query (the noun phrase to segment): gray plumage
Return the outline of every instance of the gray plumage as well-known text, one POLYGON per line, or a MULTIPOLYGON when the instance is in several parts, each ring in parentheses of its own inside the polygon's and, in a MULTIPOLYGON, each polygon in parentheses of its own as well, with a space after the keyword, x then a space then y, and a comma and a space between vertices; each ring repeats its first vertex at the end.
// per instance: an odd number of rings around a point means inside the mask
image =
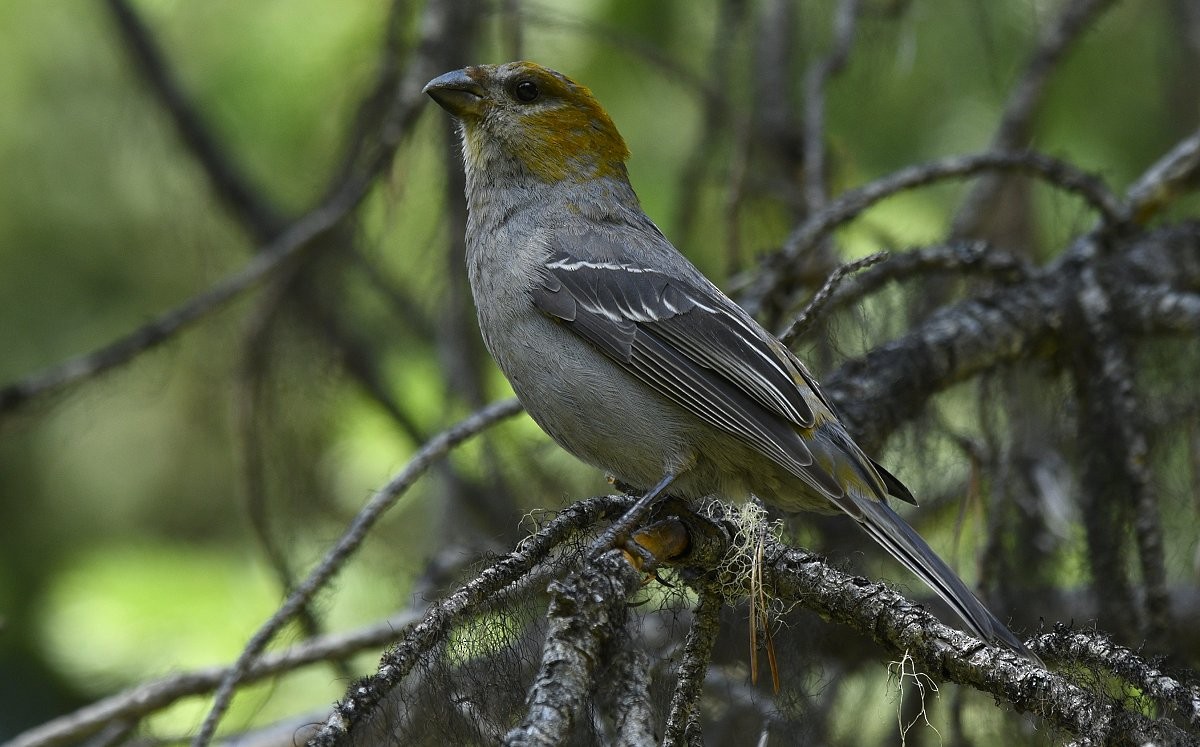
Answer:
POLYGON ((693 499, 716 494, 738 502, 754 495, 784 511, 844 512, 952 606, 977 635, 1033 656, 885 502, 888 494, 912 502, 910 492, 855 445, 809 372, 793 354, 715 286, 668 242, 642 210, 623 167, 628 151, 608 116, 585 88, 532 62, 467 68, 433 80, 425 90, 461 122, 468 199, 467 266, 484 342, 531 416, 563 448, 632 486, 648 489, 673 475, 670 492, 693 499))

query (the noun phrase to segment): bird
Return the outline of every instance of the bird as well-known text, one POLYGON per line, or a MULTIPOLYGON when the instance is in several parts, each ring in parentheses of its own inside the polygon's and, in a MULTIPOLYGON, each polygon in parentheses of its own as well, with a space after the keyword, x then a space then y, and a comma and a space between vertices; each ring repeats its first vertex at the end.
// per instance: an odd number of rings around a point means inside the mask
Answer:
POLYGON ((668 493, 692 500, 717 495, 735 502, 754 498, 786 512, 844 513, 947 603, 977 637, 1038 660, 888 503, 888 496, 916 504, 910 489, 857 446, 808 368, 788 348, 718 288, 667 239, 641 207, 625 168, 631 152, 610 117, 588 88, 558 72, 527 60, 495 65, 473 65, 435 77, 422 90, 457 121, 465 173, 467 272, 484 343, 532 419, 561 447, 624 484, 644 491, 642 506, 668 493))

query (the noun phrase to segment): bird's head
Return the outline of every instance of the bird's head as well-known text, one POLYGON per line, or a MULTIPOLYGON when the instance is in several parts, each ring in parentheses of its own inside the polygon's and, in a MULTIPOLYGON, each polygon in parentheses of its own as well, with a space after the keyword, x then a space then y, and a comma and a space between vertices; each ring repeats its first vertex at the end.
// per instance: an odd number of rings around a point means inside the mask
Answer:
POLYGON ((486 170, 492 173, 508 171, 519 172, 549 183, 568 181, 578 182, 607 177, 625 178, 625 162, 630 152, 607 114, 588 89, 559 73, 536 64, 522 61, 503 64, 473 66, 444 74, 429 82, 423 90, 460 122, 464 140, 464 156, 468 169, 486 170))

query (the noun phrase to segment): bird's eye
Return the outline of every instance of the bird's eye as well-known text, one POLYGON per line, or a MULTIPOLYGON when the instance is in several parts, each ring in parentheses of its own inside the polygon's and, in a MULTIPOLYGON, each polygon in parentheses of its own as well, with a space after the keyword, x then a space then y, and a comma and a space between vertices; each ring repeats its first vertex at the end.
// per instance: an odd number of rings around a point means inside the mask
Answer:
POLYGON ((514 90, 515 97, 520 101, 524 103, 530 103, 537 99, 540 93, 537 85, 533 82, 529 80, 522 80, 515 85, 514 90))

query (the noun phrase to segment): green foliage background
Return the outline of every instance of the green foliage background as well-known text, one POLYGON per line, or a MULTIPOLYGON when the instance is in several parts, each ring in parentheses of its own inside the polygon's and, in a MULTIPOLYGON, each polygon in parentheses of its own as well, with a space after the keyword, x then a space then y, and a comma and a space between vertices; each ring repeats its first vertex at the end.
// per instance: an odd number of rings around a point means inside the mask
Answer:
MULTIPOLYGON (((233 387, 254 302, 245 298, 129 366, 0 422, 0 739, 79 704, 152 676, 232 659, 281 595, 249 535, 240 478, 233 387)), ((0 381, 9 381, 104 344, 241 267, 255 247, 215 202, 204 176, 133 69, 102 3, 85 0, 8 0, 0 5, 0 381)), ((185 88, 233 155, 275 203, 294 212, 312 203, 326 184, 358 102, 374 80, 389 4, 381 0, 143 1, 139 3, 185 88)), ((828 128, 835 189, 845 189, 926 158, 985 149, 1011 85, 1058 2, 876 2, 860 27, 850 65, 830 88, 828 128)), ((689 81, 643 55, 648 48, 685 70, 703 70, 716 37, 729 32, 703 2, 564 1, 525 6, 532 18, 522 53, 587 83, 608 107, 634 152, 629 171, 648 212, 713 276, 727 271, 719 184, 730 161, 729 142, 713 145, 698 226, 679 226, 679 178, 702 132, 702 105, 689 81)), ((1055 74, 1033 141, 1040 150, 1068 157, 1121 189, 1196 122, 1197 81, 1179 78, 1187 52, 1170 33, 1174 3, 1142 0, 1121 3, 1107 14, 1055 74)), ((290 554, 301 562, 314 560, 367 495, 405 462, 417 445, 353 387, 314 342, 299 334, 281 342, 273 380, 273 467, 305 462, 305 470, 279 469, 273 500, 290 554)), ((391 280, 432 313, 445 291, 443 113, 431 107, 360 215, 361 244, 391 280)), ((323 607, 333 630, 368 621, 405 605, 414 574, 446 535, 437 478, 424 481, 387 520, 323 607)), ((387 363, 393 395, 431 433, 470 410, 443 378, 436 352, 398 324, 361 276, 338 288, 370 337, 400 336, 387 363)), ((527 509, 604 490, 603 477, 557 451, 523 418, 492 439, 527 509)), ((942 237, 962 188, 941 186, 885 202, 844 236, 853 254, 875 251, 882 231, 895 246, 942 237)), ((344 683, 323 669, 239 697, 231 726, 270 721, 307 704, 316 712, 341 694, 344 683)), ((776 247, 794 223, 785 207, 765 200, 747 210, 738 226, 747 253, 776 247)), ((1042 249, 1047 251, 1092 219, 1074 200, 1036 190, 1042 249)), ((811 58, 826 49, 834 2, 800 3, 800 34, 811 58)), ((745 30, 732 38, 731 80, 744 80, 755 62, 745 30)), ((201 704, 192 702, 157 724, 168 734, 194 728, 201 704)), ((494 17, 484 21, 489 63, 506 59, 506 42, 494 17)), ((474 445, 454 458, 459 470, 483 477, 474 445)), ((736 86, 720 93, 748 108, 751 91, 736 86)), ((867 343, 852 333, 841 346, 844 353, 867 343)), ((493 373, 489 395, 505 395, 506 385, 493 373)))

